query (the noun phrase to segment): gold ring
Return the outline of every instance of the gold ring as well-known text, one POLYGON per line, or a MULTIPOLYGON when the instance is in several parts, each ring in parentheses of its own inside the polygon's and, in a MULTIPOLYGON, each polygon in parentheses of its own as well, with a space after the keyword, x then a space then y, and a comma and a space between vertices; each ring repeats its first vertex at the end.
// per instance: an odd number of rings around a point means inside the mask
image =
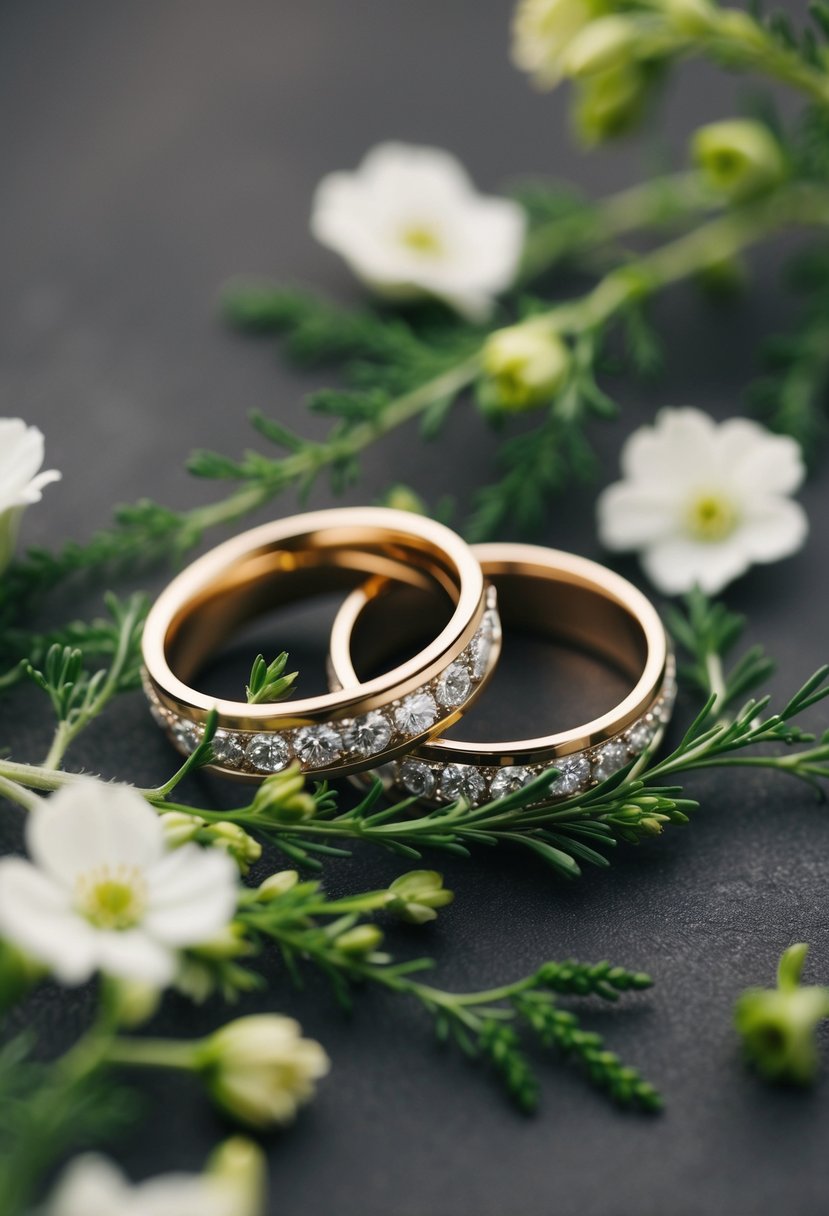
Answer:
MULTIPOLYGON (((547 768, 559 769, 549 791, 552 798, 568 798, 613 775, 658 740, 671 715, 676 692, 675 666, 660 617, 648 599, 626 580, 594 562, 556 550, 517 544, 486 544, 472 547, 485 575, 496 587, 504 631, 524 631, 563 641, 600 656, 626 674, 632 684, 623 699, 601 716, 567 730, 526 739, 481 743, 434 737, 384 773, 406 792, 429 802, 451 802, 461 796, 474 806, 516 790, 547 768)), ((362 662, 377 662, 383 655, 382 635, 369 627, 366 596, 359 588, 348 597, 335 620, 329 664, 334 684, 346 685, 356 679, 353 654, 362 662)), ((400 589, 386 584, 385 595, 401 594, 400 589)))
MULTIPOLYGON (((153 715, 180 752, 190 754, 199 743, 207 715, 215 708, 220 722, 213 740, 214 771, 254 781, 295 763, 319 777, 343 775, 391 760, 455 722, 486 682, 497 661, 501 635, 495 598, 467 544, 447 527, 411 513, 383 508, 348 508, 306 514, 260 526, 218 546, 181 572, 161 594, 148 615, 143 638, 144 684, 153 715), (361 583, 363 602, 369 602, 391 579, 428 589, 443 608, 431 640, 422 650, 393 669, 363 683, 354 678, 346 690, 275 704, 258 704, 211 698, 190 685, 200 668, 237 626, 276 606, 361 583)), ((403 634, 402 622, 389 621, 384 629, 390 646, 403 634)))

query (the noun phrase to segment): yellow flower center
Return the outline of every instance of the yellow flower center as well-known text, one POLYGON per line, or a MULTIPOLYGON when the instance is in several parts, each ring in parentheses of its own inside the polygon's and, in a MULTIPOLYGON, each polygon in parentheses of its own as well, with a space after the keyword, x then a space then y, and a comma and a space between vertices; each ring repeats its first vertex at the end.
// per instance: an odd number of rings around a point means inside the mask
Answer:
POLYGON ((140 872, 136 867, 103 865, 95 870, 78 878, 76 886, 77 909, 96 929, 122 931, 132 928, 139 923, 144 913, 146 900, 146 887, 140 872))
POLYGON ((440 235, 434 227, 421 223, 411 223, 402 228, 399 235, 401 243, 409 250, 420 256, 427 257, 436 257, 442 253, 444 247, 440 235))
POLYGON ((726 497, 712 493, 699 495, 691 504, 687 515, 689 530, 695 539, 710 542, 717 542, 723 540, 733 532, 738 522, 738 513, 733 504, 726 497))

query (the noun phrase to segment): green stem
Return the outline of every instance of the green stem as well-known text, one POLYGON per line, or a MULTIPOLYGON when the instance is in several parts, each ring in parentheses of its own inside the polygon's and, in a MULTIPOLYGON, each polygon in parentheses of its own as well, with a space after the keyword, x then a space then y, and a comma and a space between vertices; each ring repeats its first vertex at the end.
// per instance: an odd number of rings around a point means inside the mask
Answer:
POLYGON ((193 1042, 150 1038, 129 1038, 117 1037, 108 1042, 105 1058, 107 1063, 112 1064, 141 1067, 152 1067, 188 1071, 196 1071, 195 1045, 193 1042))
POLYGON ((39 799, 23 786, 0 775, 0 796, 18 804, 27 810, 33 810, 39 803, 39 799))

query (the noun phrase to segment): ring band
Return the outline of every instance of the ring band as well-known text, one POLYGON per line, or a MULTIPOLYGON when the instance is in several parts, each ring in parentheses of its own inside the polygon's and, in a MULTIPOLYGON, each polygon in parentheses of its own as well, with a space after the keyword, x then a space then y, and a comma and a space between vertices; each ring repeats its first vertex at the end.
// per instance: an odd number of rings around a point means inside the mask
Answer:
MULTIPOLYGON (((675 666, 660 617, 647 598, 626 580, 592 561, 551 549, 518 544, 486 544, 472 547, 486 577, 497 589, 503 628, 559 639, 600 656, 625 673, 633 683, 627 695, 607 713, 571 729, 534 738, 483 743, 436 737, 393 766, 389 778, 406 792, 429 802, 451 802, 462 796, 474 806, 516 790, 545 770, 554 767, 560 771, 550 786, 551 798, 569 798, 615 773, 657 740, 670 718, 676 693, 675 666)), ((359 588, 342 605, 332 632, 331 672, 335 682, 346 684, 356 678, 353 659, 354 639, 370 632, 359 627, 369 603, 359 588)))
MULTIPOLYGON (((187 755, 199 744, 207 715, 215 708, 220 722, 213 740, 214 770, 247 780, 261 779, 294 763, 320 777, 343 775, 386 762, 455 722, 490 676, 498 657, 500 630, 494 596, 467 544, 446 526, 410 513, 383 508, 351 508, 311 513, 257 527, 213 549, 178 575, 160 596, 149 613, 143 637, 144 685, 154 717, 179 751, 187 755), (188 682, 238 625, 280 605, 361 583, 364 600, 369 601, 391 579, 403 579, 448 599, 451 615, 424 649, 392 670, 361 684, 355 677, 346 690, 275 704, 258 704, 214 698, 196 690, 188 682)), ((399 622, 387 631, 392 639, 399 622)))

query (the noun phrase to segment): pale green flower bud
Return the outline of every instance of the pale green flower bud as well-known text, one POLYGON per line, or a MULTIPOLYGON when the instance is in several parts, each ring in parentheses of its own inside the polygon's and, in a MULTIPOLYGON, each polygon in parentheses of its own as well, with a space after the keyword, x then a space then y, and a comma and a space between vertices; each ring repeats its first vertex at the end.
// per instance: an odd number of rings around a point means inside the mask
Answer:
POLYGON ((387 507, 415 514, 428 515, 428 510, 422 498, 407 485, 398 484, 390 488, 384 496, 383 503, 387 507))
POLYGON ((142 981, 120 978, 108 977, 106 981, 115 1017, 119 1026, 130 1029, 140 1026, 149 1020, 157 1011, 161 998, 161 990, 157 987, 142 981))
POLYGON ((641 120, 650 91, 650 77, 632 58, 627 64, 586 78, 579 82, 573 114, 576 131, 582 142, 589 147, 627 132, 641 120))
POLYGON ((626 66, 636 45, 641 43, 641 34, 636 24, 628 18, 620 15, 609 15, 592 22, 573 38, 563 55, 562 62, 564 73, 573 78, 590 76, 626 66))
POLYGON ((261 815, 277 822, 290 823, 303 822, 313 818, 316 812, 316 804, 314 798, 305 791, 305 779, 297 765, 293 765, 283 772, 268 777, 257 790, 252 803, 251 810, 253 814, 261 815))
POLYGON ((562 58, 573 38, 593 20, 601 8, 597 0, 519 0, 514 16, 512 30, 512 57, 516 66, 532 75, 535 82, 541 88, 553 88, 562 77, 562 58))
POLYGON ((301 1037, 301 1028, 295 1020, 278 1015, 261 1014, 237 1019, 229 1023, 197 1046, 195 1062, 213 1098, 228 1114, 253 1127, 262 1128, 291 1122, 299 1107, 313 1096, 316 1081, 327 1074, 330 1065, 326 1053, 318 1043, 301 1037))
POLYGON ((548 402, 564 384, 569 373, 571 360, 567 346, 558 336, 530 322, 496 330, 486 342, 483 353, 483 367, 488 379, 483 388, 494 405, 505 410, 525 410, 548 402))
POLYGON ((160 822, 163 828, 166 841, 170 848, 175 848, 192 841, 202 827, 206 827, 206 821, 198 816, 179 811, 164 812, 160 817, 160 822))
POLYGON ((261 1149, 249 1140, 236 1135, 220 1145, 209 1158, 206 1175, 220 1183, 222 1194, 232 1198, 232 1216, 264 1216, 267 1184, 266 1161, 261 1149))
POLYGON ((247 874, 251 864, 260 858, 262 851, 262 846, 239 825, 228 821, 221 821, 209 825, 206 830, 214 846, 225 849, 236 862, 242 874, 247 874))
POLYGON ((272 874, 261 883, 257 890, 259 899, 264 902, 270 902, 281 897, 297 885, 299 878, 297 871, 291 870, 285 870, 272 874))
POLYGON ((646 816, 639 820, 638 826, 641 831, 648 835, 657 836, 661 834, 663 830, 663 818, 654 816, 646 816))
POLYGON ((383 932, 374 924, 361 924, 341 934, 336 940, 336 946, 343 953, 354 955, 367 955, 373 952, 383 943, 383 932))
POLYGON ((732 201, 743 201, 768 191, 785 179, 788 169, 784 153, 776 138, 764 124, 749 120, 730 120, 707 125, 698 129, 692 138, 691 153, 705 179, 713 190, 732 201))
POLYGON ((193 949, 193 953, 202 958, 213 961, 224 961, 246 956, 252 953, 253 947, 246 937, 244 925, 238 922, 231 922, 218 934, 193 949))
POLYGON ((761 1073, 769 1079, 805 1085, 814 1081, 819 1065, 815 1032, 819 1023, 829 1016, 829 989, 822 987, 802 987, 798 981, 808 947, 805 943, 791 946, 783 955, 778 970, 778 988, 769 990, 750 989, 742 993, 735 1008, 735 1022, 748 1057, 761 1073))
POLYGON ((710 29, 712 22, 717 16, 714 6, 707 0, 662 0, 661 10, 678 31, 686 35, 697 35, 710 29))
POLYGON ((388 908, 402 919, 411 923, 422 924, 437 918, 436 909, 450 904, 454 898, 454 893, 443 886, 443 877, 438 871, 416 870, 400 876, 390 884, 389 891, 393 897, 388 908))

